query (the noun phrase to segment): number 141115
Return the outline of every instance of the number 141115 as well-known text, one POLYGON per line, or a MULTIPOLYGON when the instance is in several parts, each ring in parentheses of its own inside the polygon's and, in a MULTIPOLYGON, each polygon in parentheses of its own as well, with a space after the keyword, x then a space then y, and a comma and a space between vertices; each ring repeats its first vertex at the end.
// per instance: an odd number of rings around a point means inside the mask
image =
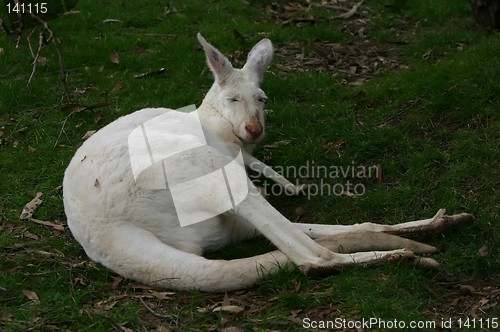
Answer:
POLYGON ((33 13, 34 14, 44 14, 48 12, 47 3, 44 2, 40 3, 29 3, 27 4, 23 3, 18 2, 14 3, 8 3, 6 4, 7 10, 8 13, 25 14, 33 13))
POLYGON ((460 329, 466 328, 469 329, 469 328, 476 329, 498 329, 499 327, 499 322, 498 318, 473 318, 468 317, 464 318, 459 318, 457 321, 458 325, 460 329))

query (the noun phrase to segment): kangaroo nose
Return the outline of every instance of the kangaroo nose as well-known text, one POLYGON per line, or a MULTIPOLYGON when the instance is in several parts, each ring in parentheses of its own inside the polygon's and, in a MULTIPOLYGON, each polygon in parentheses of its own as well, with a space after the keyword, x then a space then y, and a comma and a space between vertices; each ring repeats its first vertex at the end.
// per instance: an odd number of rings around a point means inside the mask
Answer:
POLYGON ((263 130, 262 126, 258 120, 257 120, 255 121, 254 121, 245 125, 245 130, 249 133, 252 138, 257 138, 262 134, 263 130))

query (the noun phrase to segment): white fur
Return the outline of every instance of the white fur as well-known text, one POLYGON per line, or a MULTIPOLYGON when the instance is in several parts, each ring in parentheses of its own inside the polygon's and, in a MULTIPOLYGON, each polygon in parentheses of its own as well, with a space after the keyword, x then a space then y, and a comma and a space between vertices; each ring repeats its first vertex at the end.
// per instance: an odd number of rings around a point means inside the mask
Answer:
MULTIPOLYGON (((347 226, 292 224, 259 195, 249 180, 250 193, 245 201, 232 210, 200 223, 181 228, 168 190, 155 190, 143 184, 161 181, 154 166, 141 173, 142 181, 134 181, 127 146, 127 140, 130 132, 145 122, 169 111, 162 108, 141 110, 121 118, 101 129, 80 147, 71 161, 64 175, 64 203, 70 229, 89 257, 123 276, 160 287, 175 289, 195 288, 207 291, 223 291, 247 287, 256 282, 261 275, 274 273, 282 266, 293 263, 306 272, 335 268, 349 264, 367 262, 398 256, 411 256, 411 252, 399 250, 346 254, 335 253, 341 246, 350 252, 373 245, 368 242, 354 245, 349 241, 349 234, 363 234, 367 231, 386 232, 403 232, 417 229, 436 228, 454 219, 440 214, 434 218, 392 226, 366 224, 347 226), (230 261, 205 259, 201 256, 203 252, 220 248, 234 241, 254 237, 260 233, 267 237, 279 250, 263 255, 230 261), (310 238, 325 237, 316 242, 310 238)), ((265 71, 272 59, 273 50, 270 40, 264 39, 254 46, 243 69, 234 69, 228 60, 199 34, 199 40, 206 54, 208 64, 214 75, 215 81, 198 110, 204 129, 215 134, 207 142, 214 147, 221 141, 237 144, 244 150, 245 163, 262 170, 267 169, 276 182, 295 191, 299 189, 268 167, 250 155, 253 146, 264 137, 264 104, 266 97, 260 86, 265 71)), ((390 242, 385 238, 377 245, 384 250, 413 246, 415 251, 430 252, 436 248, 412 242, 390 242)), ((215 166, 204 157, 193 154, 187 162, 200 163, 210 172, 215 166)), ((225 158, 215 147, 209 150, 210 161, 225 158)))

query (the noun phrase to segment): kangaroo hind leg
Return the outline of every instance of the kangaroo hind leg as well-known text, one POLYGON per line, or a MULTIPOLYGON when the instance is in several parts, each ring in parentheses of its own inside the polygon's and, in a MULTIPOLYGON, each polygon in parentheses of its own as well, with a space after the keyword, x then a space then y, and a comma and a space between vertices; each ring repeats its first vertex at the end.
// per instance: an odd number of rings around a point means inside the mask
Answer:
POLYGON ((310 224, 294 223, 295 227, 304 232, 312 238, 318 238, 342 233, 359 232, 381 232, 399 235, 406 235, 414 233, 422 233, 441 234, 452 229, 468 225, 473 222, 473 215, 466 213, 451 215, 445 215, 445 209, 440 209, 435 216, 431 218, 390 225, 377 224, 369 222, 359 224, 347 225, 310 224))

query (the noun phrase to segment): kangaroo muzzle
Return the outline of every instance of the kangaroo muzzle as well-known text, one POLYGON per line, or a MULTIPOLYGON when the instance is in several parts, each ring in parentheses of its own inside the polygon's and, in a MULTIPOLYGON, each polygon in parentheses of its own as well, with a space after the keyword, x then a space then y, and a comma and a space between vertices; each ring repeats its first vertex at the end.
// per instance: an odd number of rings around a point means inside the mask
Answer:
POLYGON ((246 132, 250 135, 251 138, 255 140, 259 138, 262 134, 263 132, 263 128, 260 122, 257 117, 252 117, 251 120, 246 123, 245 128, 246 132))

